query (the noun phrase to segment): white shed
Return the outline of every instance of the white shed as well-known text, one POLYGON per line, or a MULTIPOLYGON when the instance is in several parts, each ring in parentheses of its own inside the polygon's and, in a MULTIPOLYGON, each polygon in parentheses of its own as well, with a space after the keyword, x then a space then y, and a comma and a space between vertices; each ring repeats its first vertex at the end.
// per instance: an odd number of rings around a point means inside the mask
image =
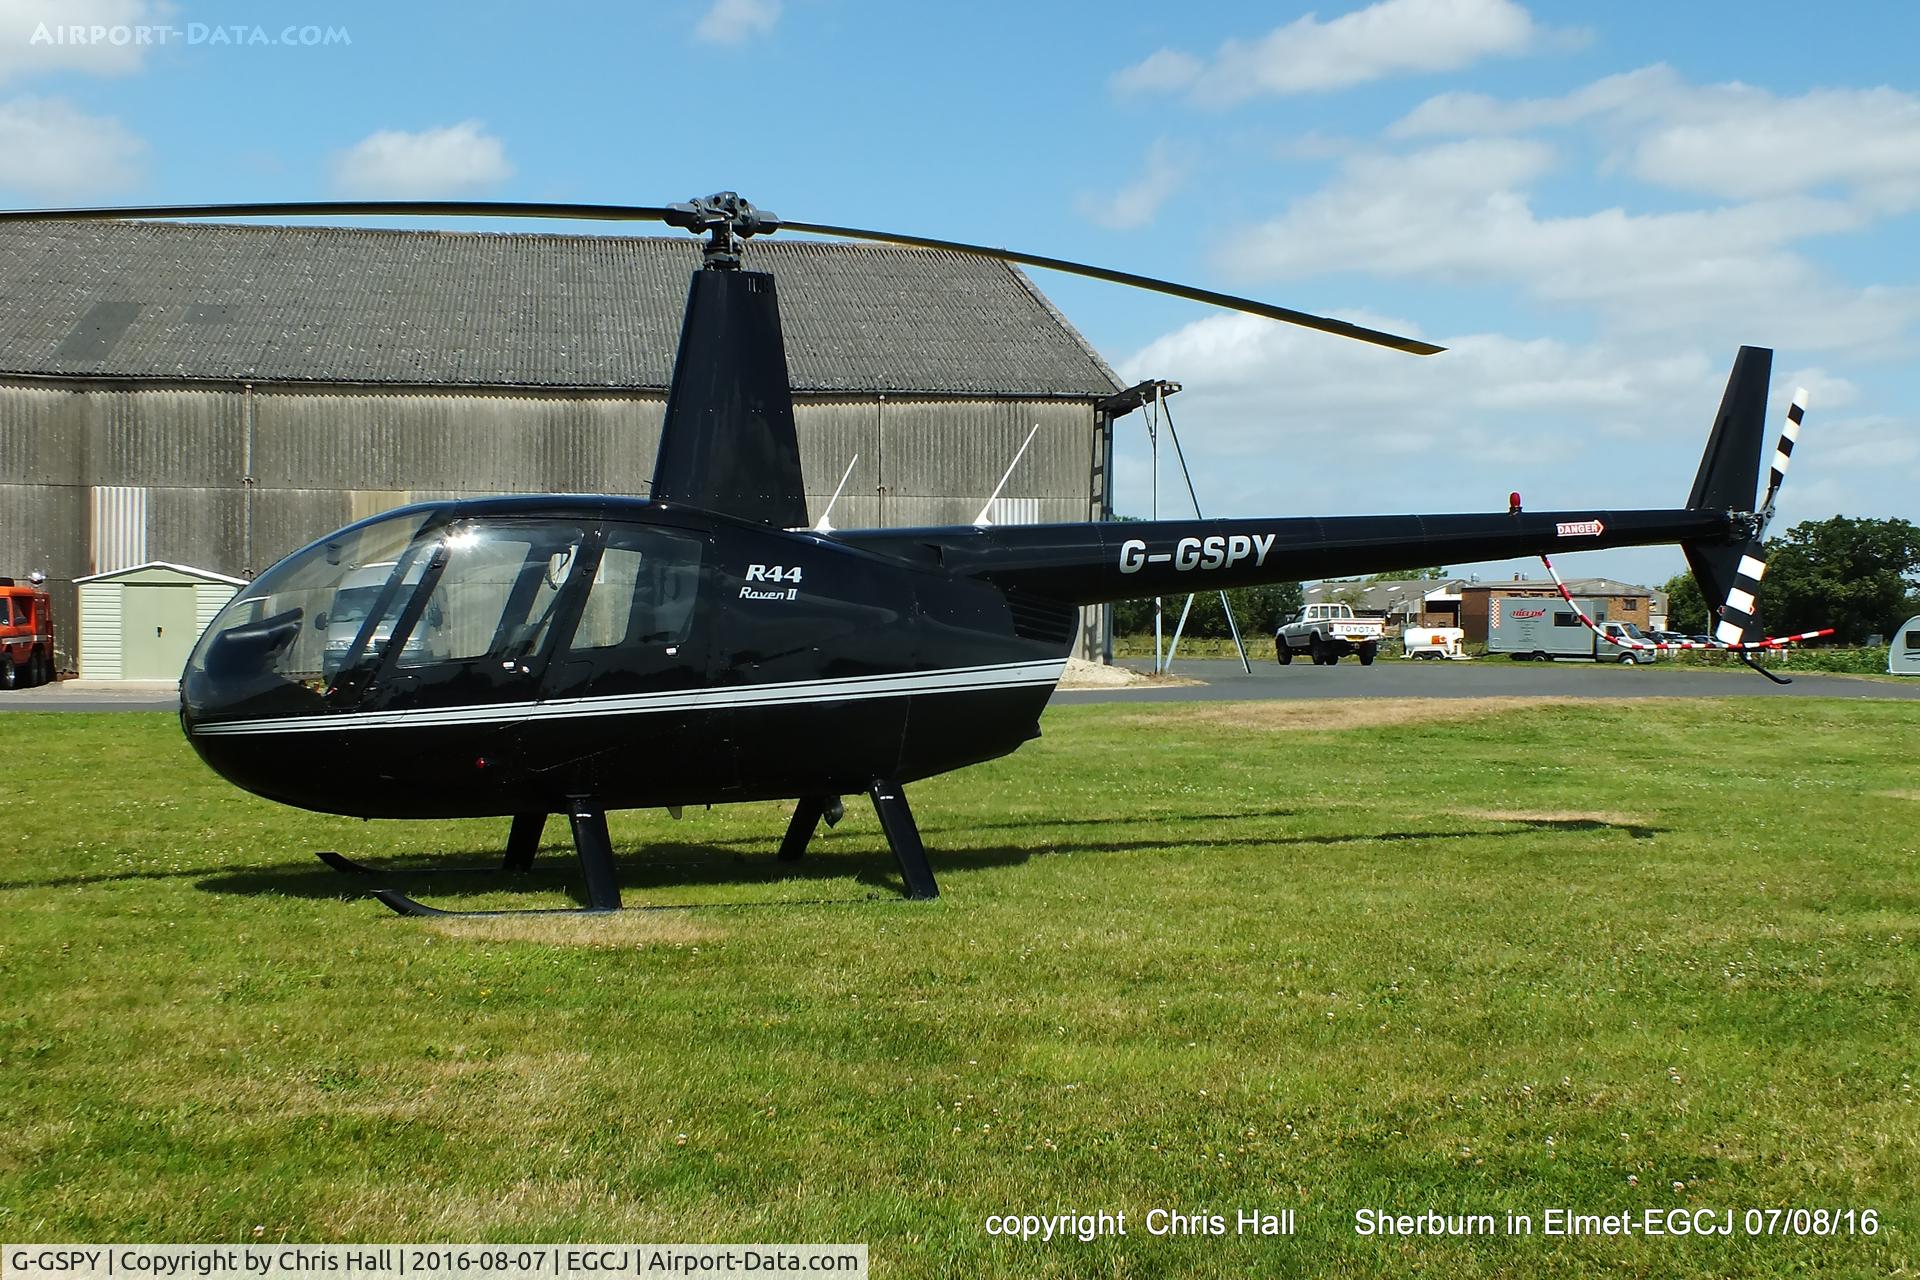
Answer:
POLYGON ((1920 676, 1920 614, 1905 622, 1895 633, 1889 647, 1888 670, 1891 674, 1920 676))
POLYGON ((78 597, 78 675, 85 680, 174 680, 180 676, 193 645, 218 611, 246 584, 244 580, 198 568, 162 562, 152 562, 74 580, 78 597))

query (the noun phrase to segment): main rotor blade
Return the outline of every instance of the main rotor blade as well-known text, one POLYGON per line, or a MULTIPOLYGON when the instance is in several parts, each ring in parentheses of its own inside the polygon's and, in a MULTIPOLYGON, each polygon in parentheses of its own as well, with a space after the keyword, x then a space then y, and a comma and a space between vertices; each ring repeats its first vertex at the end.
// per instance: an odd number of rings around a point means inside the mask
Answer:
POLYGON ((1446 349, 1428 342, 1241 297, 1126 272, 1017 251, 911 235, 781 220, 781 228, 787 230, 953 251, 1119 283, 1257 315, 1417 355, 1432 355, 1446 349))
POLYGON ((306 216, 392 216, 532 218, 625 221, 664 221, 669 210, 659 207, 575 203, 424 200, 387 200, 379 201, 308 201, 22 210, 0 210, 0 223, 63 220, 104 220, 306 216))
MULTIPOLYGON (((316 217, 383 216, 532 218, 576 220, 669 222, 676 211, 665 207, 582 203, 426 200, 382 200, 378 201, 297 201, 22 210, 0 210, 0 224, 60 220, 117 220, 311 216, 316 217)), ((1446 349, 1428 342, 1255 300, 1123 271, 1034 254, 941 239, 822 224, 781 221, 783 229, 837 237, 951 251, 1118 283, 1252 314, 1418 355, 1431 355, 1446 349)))

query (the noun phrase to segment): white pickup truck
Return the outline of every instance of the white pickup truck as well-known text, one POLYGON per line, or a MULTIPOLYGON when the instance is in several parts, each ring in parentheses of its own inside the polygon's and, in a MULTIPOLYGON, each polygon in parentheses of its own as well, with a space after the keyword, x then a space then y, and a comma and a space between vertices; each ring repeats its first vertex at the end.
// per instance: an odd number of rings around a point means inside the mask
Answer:
POLYGON ((1347 654, 1357 654, 1362 665, 1371 665, 1377 654, 1383 631, 1382 620, 1357 618, 1348 603, 1308 604, 1275 632, 1276 656, 1279 664, 1290 664, 1297 652, 1307 654, 1316 665, 1331 665, 1347 654))

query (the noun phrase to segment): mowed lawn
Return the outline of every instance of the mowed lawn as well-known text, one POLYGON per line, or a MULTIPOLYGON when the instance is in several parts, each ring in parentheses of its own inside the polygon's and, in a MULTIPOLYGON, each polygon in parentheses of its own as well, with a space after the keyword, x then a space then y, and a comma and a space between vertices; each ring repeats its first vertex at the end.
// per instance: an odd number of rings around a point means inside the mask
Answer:
MULTIPOLYGON (((198 763, 168 715, 6 715, 12 762, 0 855, 0 1240, 867 1241, 875 1276, 1914 1274, 1920 1247, 1920 705, 1759 697, 1710 701, 1102 705, 1055 710, 1018 755, 911 789, 945 898, 907 904, 865 799, 796 867, 772 859, 786 813, 774 805, 615 817, 627 902, 664 907, 604 918, 403 921, 311 857, 321 847, 392 867, 497 858, 506 822, 368 824, 287 810, 232 790, 198 763), (1527 1213, 1800 1207, 1877 1212, 1874 1237, 1377 1239, 1355 1236, 1355 1210, 1527 1213), (1153 1210, 1297 1209, 1293 1239, 1152 1237, 1143 1220, 1153 1210), (1127 1212, 1127 1238, 1026 1244, 987 1236, 991 1213, 1127 1212)), ((396 873, 389 882, 441 905, 565 905, 578 876, 557 819, 527 894, 500 893, 495 879, 396 873)))

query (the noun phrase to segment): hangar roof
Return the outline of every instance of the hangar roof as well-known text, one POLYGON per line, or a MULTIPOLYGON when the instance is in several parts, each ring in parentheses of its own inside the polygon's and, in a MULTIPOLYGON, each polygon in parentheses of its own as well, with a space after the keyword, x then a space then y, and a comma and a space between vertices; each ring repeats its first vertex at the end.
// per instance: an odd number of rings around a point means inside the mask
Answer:
MULTIPOLYGON (((161 223, 59 222, 0 226, 0 374, 130 379, 663 389, 668 386, 689 274, 700 262, 699 242, 688 237, 581 236, 161 223)), ((745 264, 777 275, 792 386, 802 392, 885 392, 1100 398, 1122 388, 1112 370, 1018 269, 999 261, 939 250, 784 239, 749 242, 745 264)))

